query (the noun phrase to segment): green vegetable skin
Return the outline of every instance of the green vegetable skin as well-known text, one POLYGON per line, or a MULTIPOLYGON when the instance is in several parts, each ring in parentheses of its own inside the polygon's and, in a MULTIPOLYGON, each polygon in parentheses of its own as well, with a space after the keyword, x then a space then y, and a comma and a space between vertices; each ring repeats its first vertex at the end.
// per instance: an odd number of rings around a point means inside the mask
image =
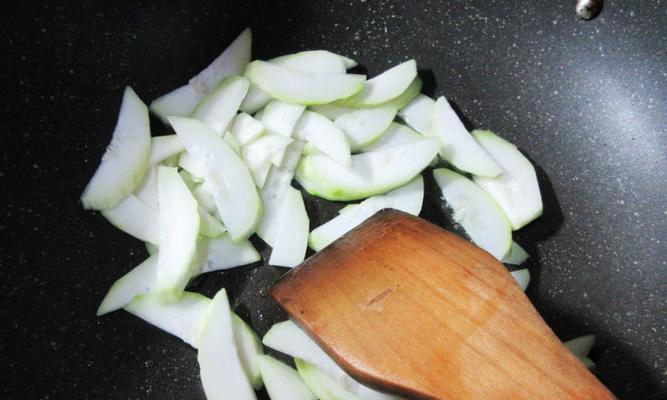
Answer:
POLYGON ((265 383, 266 388, 269 395, 272 400, 317 400, 317 398, 303 381, 298 372, 291 367, 267 355, 262 355, 258 357, 260 371, 265 383))

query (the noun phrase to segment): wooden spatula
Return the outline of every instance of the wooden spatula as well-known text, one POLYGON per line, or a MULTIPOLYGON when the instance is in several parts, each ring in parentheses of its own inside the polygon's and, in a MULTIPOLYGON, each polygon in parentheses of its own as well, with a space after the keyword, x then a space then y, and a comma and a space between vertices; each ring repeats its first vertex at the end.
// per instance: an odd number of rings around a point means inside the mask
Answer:
POLYGON ((388 210, 379 213, 293 270, 273 286, 272 295, 290 315, 346 372, 367 385, 411 399, 465 400, 614 399, 613 395, 570 353, 545 323, 504 266, 489 254, 466 241, 422 219, 398 211, 388 210))

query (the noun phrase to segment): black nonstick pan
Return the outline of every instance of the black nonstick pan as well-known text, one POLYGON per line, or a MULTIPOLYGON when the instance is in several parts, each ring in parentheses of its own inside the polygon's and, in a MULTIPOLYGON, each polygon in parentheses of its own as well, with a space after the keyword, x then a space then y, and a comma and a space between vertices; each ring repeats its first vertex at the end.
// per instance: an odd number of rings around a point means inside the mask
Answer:
MULTIPOLYGON (((595 373, 621 399, 667 399, 667 108, 667 4, 656 0, 606 1, 601 15, 587 23, 576 17, 574 0, 502 1, 312 1, 258 1, 141 1, 22 1, 5 3, 0 12, 0 77, 1 83, 0 246, 0 398, 10 399, 203 399, 195 350, 123 311, 97 319, 94 312, 111 283, 145 257, 144 245, 112 227, 98 213, 84 212, 78 199, 111 136, 124 85, 131 85, 146 102, 179 86, 211 60, 247 25, 254 29, 253 57, 263 59, 306 49, 325 48, 357 59, 371 76, 407 58, 416 58, 427 95, 446 95, 471 127, 491 128, 514 142, 536 164, 545 205, 544 216, 519 232, 516 239, 533 254, 529 266, 533 279, 527 295, 562 340, 594 332, 599 338, 591 356, 597 364, 595 373)), ((258 264, 227 272, 211 274, 195 282, 193 289, 212 296, 220 287, 227 287, 234 309, 261 333, 286 316, 267 294, 267 287, 286 270, 258 264)), ((454 230, 430 177, 422 217, 454 230)), ((331 218, 341 206, 306 197, 312 227, 331 218)), ((167 132, 158 120, 151 121, 155 133, 167 132)))

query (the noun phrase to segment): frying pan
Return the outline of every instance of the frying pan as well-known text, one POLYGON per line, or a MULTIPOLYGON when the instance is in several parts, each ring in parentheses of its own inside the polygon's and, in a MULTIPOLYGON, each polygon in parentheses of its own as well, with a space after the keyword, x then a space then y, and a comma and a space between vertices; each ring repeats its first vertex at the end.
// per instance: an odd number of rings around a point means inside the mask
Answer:
MULTIPOLYGON (((247 25, 254 29, 253 57, 263 59, 304 49, 326 48, 357 59, 371 76, 407 58, 417 59, 427 95, 446 94, 471 127, 491 128, 517 144, 536 165, 545 203, 544 217, 517 233, 517 239, 532 255, 529 266, 534 279, 527 294, 563 341, 589 332, 599 335, 592 357, 597 363, 596 374, 622 399, 667 399, 666 277, 667 199, 667 6, 657 1, 607 1, 600 17, 587 23, 576 18, 573 1, 313 1, 281 2, 262 1, 78 2, 27 1, 4 4, 0 18, 2 95, 1 196, 0 358, 2 362, 0 390, 4 399, 204 399, 194 350, 123 311, 98 319, 94 311, 111 283, 146 256, 142 244, 118 231, 97 214, 82 211, 78 197, 94 170, 113 130, 123 87, 129 83, 146 102, 177 87, 210 61, 247 25)), ((271 324, 286 317, 265 290, 285 270, 261 264, 214 274, 195 282, 194 289, 210 295, 223 286, 228 289, 235 310, 263 334, 271 324)), ((422 216, 450 229, 455 229, 427 172, 427 193, 422 216)), ((305 198, 313 227, 331 218, 341 205, 305 198)), ((151 121, 155 134, 167 132, 157 120, 151 121)))

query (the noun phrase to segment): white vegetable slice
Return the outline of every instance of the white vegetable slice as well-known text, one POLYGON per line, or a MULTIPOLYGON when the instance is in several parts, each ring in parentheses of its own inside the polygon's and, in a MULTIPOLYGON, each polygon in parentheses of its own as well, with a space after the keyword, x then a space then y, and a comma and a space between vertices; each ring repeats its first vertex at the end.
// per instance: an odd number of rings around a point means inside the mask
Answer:
POLYGON ((228 399, 243 400, 255 400, 256 396, 242 365, 234 339, 232 324, 232 314, 225 289, 221 289, 212 300, 201 321, 201 327, 197 339, 201 381, 208 400, 224 400, 228 399))
POLYGON ((577 356, 582 363, 589 369, 595 367, 595 363, 590 359, 588 355, 595 342, 596 338, 595 335, 587 335, 577 338, 573 339, 564 343, 567 348, 576 356, 577 356))
POLYGON ((203 236, 214 238, 227 231, 223 224, 214 217, 208 213, 206 209, 200 205, 198 207, 198 213, 200 220, 200 225, 199 234, 203 236))
POLYGON ((423 85, 423 81, 417 75, 403 93, 393 99, 379 105, 377 106, 391 106, 400 109, 404 107, 411 102, 414 98, 420 94, 421 89, 423 85))
POLYGON ((502 169, 477 141, 472 137, 446 99, 441 96, 436 102, 434 110, 430 135, 438 137, 441 141, 442 145, 440 152, 440 156, 459 169, 476 175, 494 177, 501 173, 502 169))
POLYGON ((531 279, 530 273, 528 269, 525 268, 520 270, 512 271, 511 274, 516 280, 519 285, 524 292, 528 286, 530 282, 530 277, 531 279))
POLYGON ((259 189, 263 187, 272 165, 280 165, 285 152, 292 139, 278 134, 268 134, 260 137, 245 145, 242 149, 242 156, 244 161, 251 172, 255 183, 259 189))
POLYGON ((212 195, 210 186, 205 182, 203 182, 198 184, 192 189, 192 193, 195 198, 202 207, 208 212, 212 214, 218 210, 215 204, 215 200, 212 195))
POLYGON ((149 161, 151 141, 148 111, 144 104, 130 87, 126 87, 123 98, 117 122, 110 142, 95 173, 83 192, 81 198, 84 208, 100 210, 112 208, 133 191, 141 183, 149 161))
POLYGON ((231 76, 226 78, 216 87, 202 100, 194 111, 192 117, 205 123, 221 136, 225 133, 236 114, 243 99, 248 91, 249 83, 245 78, 235 76, 231 76))
POLYGON ((332 103, 329 104, 315 105, 309 107, 312 111, 322 115, 329 119, 333 121, 339 117, 343 115, 357 110, 356 108, 350 107, 346 107, 342 106, 332 103))
POLYGON ((97 317, 120 309, 130 302, 138 295, 149 293, 153 288, 158 258, 157 254, 152 255, 115 282, 111 287, 97 310, 97 317))
POLYGON ((260 369, 260 357, 262 357, 262 347, 261 342, 256 332, 241 318, 236 314, 232 312, 232 319, 234 338, 239 357, 247 377, 255 390, 259 390, 263 385, 263 378, 260 369))
POLYGON ((300 328, 291 320, 287 320, 273 325, 262 339, 262 343, 266 346, 272 349, 291 356, 297 358, 303 359, 318 366, 329 373, 336 373, 341 370, 334 361, 300 328))
POLYGON ((309 51, 304 51, 275 58, 268 61, 273 64, 292 69, 307 72, 318 74, 346 74, 346 66, 341 56, 324 50, 313 50, 309 51))
POLYGON ((268 355, 260 355, 258 358, 260 371, 264 381, 268 394, 272 400, 318 400, 306 385, 301 378, 298 372, 291 367, 283 363, 268 355))
POLYGON ((346 166, 350 165, 351 160, 350 151, 350 146, 344 132, 335 124, 325 117, 314 112, 309 111, 305 111, 294 128, 294 136, 298 139, 305 140, 310 145, 319 151, 331 157, 342 165, 346 166))
POLYGON ((304 106, 296 104, 292 104, 277 100, 273 100, 266 105, 261 115, 260 121, 268 132, 281 135, 287 137, 291 137, 295 126, 300 118, 305 108, 304 106))
POLYGON ((392 68, 369 80, 364 85, 363 90, 353 96, 340 101, 339 104, 346 106, 367 107, 381 104, 391 100, 402 94, 410 85, 417 76, 416 64, 415 60, 409 60, 392 68))
POLYGON ((244 112, 242 112, 235 117, 232 125, 230 131, 236 138, 239 144, 242 146, 257 138, 263 134, 265 129, 262 123, 254 118, 250 115, 244 112))
POLYGON ((173 134, 171 135, 159 136, 151 138, 151 149, 149 161, 151 164, 155 164, 159 163, 184 151, 184 148, 180 140, 177 135, 173 134))
POLYGON ((271 101, 272 97, 261 89, 255 85, 251 83, 250 87, 246 96, 240 106, 240 111, 250 114, 254 114, 261 109, 267 104, 271 101))
POLYGON ((179 338, 193 347, 197 347, 196 337, 198 330, 199 323, 207 310, 210 303, 210 299, 197 293, 187 292, 183 292, 181 296, 177 301, 169 303, 164 303, 158 294, 147 294, 138 296, 133 300, 123 307, 125 310, 161 329, 179 338))
POLYGON ((225 78, 232 75, 241 75, 250 58, 251 46, 251 30, 246 29, 208 66, 197 75, 190 79, 189 83, 177 89, 158 98, 151 103, 150 110, 168 124, 168 116, 179 116, 186 117, 191 115, 197 106, 207 93, 214 88, 225 78))
POLYGON ((228 132, 227 132, 223 135, 223 139, 237 155, 241 155, 241 146, 239 142, 237 140, 235 136, 228 132))
POLYGON ((244 70, 249 62, 251 57, 252 35, 250 28, 246 28, 211 64, 194 77, 190 79, 189 84, 203 92, 207 92, 212 90, 221 83, 224 78, 235 75, 242 75, 244 70))
POLYGON ((170 123, 182 140, 188 152, 203 165, 205 180, 210 187, 219 212, 225 225, 233 240, 246 238, 252 234, 261 216, 262 208, 259 196, 251 175, 247 167, 226 142, 206 125, 194 119, 175 117, 170 119, 170 123))
POLYGON ((395 117, 398 109, 391 107, 379 107, 377 108, 359 109, 336 118, 335 124, 343 130, 347 137, 352 151, 356 151, 364 147, 369 145, 380 137, 387 129, 395 117))
POLYGON ((281 209, 283 198, 291 183, 296 166, 301 156, 304 145, 302 141, 295 141, 288 146, 284 156, 282 165, 278 168, 272 166, 264 186, 261 192, 262 200, 264 207, 264 213, 257 229, 258 236, 268 244, 274 246, 276 241, 277 233, 280 227, 281 209))
POLYGON ((425 95, 419 94, 408 104, 399 110, 398 115, 405 123, 423 135, 428 135, 431 130, 431 124, 436 101, 425 95))
POLYGON ((360 398, 346 390, 323 372, 319 370, 316 366, 296 357, 295 363, 300 376, 307 386, 316 396, 319 400, 361 400, 360 398))
POLYGON ((196 274, 202 274, 220 270, 225 270, 253 263, 258 261, 262 258, 250 241, 246 239, 235 241, 231 240, 228 234, 223 234, 215 238, 207 239, 200 239, 197 249, 205 254, 202 263, 194 269, 196 274))
POLYGON ((146 249, 149 255, 152 255, 158 252, 159 251, 159 247, 156 245, 149 242, 144 242, 146 249))
POLYGON ((476 130, 471 133, 482 146, 502 168, 502 174, 496 178, 480 177, 474 177, 475 181, 488 193, 495 199, 506 214, 510 221, 514 230, 518 230, 541 215, 543 211, 543 205, 534 166, 513 144, 501 138, 492 132, 476 130))
POLYGON ((163 167, 158 167, 160 247, 159 257, 156 269, 157 278, 155 286, 155 292, 159 293, 165 301, 170 302, 178 300, 192 274, 191 264, 195 255, 196 246, 200 223, 197 208, 197 203, 175 168, 163 167))
POLYGON ((362 400, 384 400, 395 399, 395 397, 381 393, 359 383, 341 369, 307 334, 291 321, 287 320, 273 325, 264 337, 262 341, 266 346, 296 358, 304 360, 314 365, 338 386, 344 390, 353 394, 362 400))
POLYGON ((199 182, 203 181, 205 175, 203 164, 196 159, 193 155, 187 152, 183 152, 180 156, 178 166, 187 172, 194 178, 195 182, 199 182))
POLYGON ((289 187, 286 192, 281 205, 281 214, 277 236, 269 261, 270 265, 289 267, 294 267, 304 260, 308 244, 309 228, 309 220, 301 194, 299 190, 289 187))
POLYGON ((159 200, 157 176, 157 166, 152 166, 146 170, 143 181, 140 184, 135 190, 134 195, 145 204, 157 211, 159 208, 159 200))
POLYGON ((311 233, 309 239, 309 245, 313 250, 318 251, 322 249, 382 209, 388 208, 392 208, 404 211, 417 216, 421 210, 424 194, 423 178, 419 175, 407 184, 391 191, 384 195, 372 197, 365 200, 359 204, 349 208, 331 220, 315 229, 311 233))
POLYGON ((412 129, 399 123, 392 122, 384 133, 375 141, 361 149, 363 152, 373 151, 395 147, 415 142, 423 138, 424 137, 412 129))
POLYGON ((507 218, 497 204, 488 194, 472 181, 461 175, 445 168, 441 168, 433 171, 434 178, 441 190, 444 198, 448 205, 453 211, 453 219, 462 226, 474 243, 501 261, 509 251, 512 242, 511 227, 507 218))
POLYGON ((113 208, 102 211, 102 215, 116 227, 132 236, 141 240, 150 242, 157 245, 160 243, 160 232, 159 215, 157 211, 144 203, 135 196, 130 194, 116 206, 113 208))
POLYGON ((521 265, 529 258, 529 254, 517 243, 513 241, 511 246, 510 251, 506 257, 502 261, 503 263, 513 265, 521 265))
POLYGON ((313 104, 323 104, 351 96, 361 90, 366 76, 353 74, 331 75, 313 74, 278 66, 263 61, 253 61, 247 67, 245 76, 253 83, 273 97, 291 103, 308 105, 313 104))
POLYGON ((425 138, 416 142, 391 148, 356 155, 352 156, 351 166, 347 169, 325 155, 313 155, 304 157, 297 170, 296 177, 303 188, 311 194, 330 200, 355 200, 383 193, 405 184, 411 180, 423 170, 435 157, 439 148, 439 144, 437 138, 425 138))
POLYGON ((150 105, 150 111, 161 119, 164 123, 168 123, 167 117, 172 116, 190 116, 198 104, 205 96, 206 92, 199 90, 191 85, 186 84, 154 100, 150 105))
POLYGON ((591 334, 583 336, 564 342, 565 346, 577 357, 583 357, 588 356, 591 350, 594 345, 596 340, 596 336, 591 334))

